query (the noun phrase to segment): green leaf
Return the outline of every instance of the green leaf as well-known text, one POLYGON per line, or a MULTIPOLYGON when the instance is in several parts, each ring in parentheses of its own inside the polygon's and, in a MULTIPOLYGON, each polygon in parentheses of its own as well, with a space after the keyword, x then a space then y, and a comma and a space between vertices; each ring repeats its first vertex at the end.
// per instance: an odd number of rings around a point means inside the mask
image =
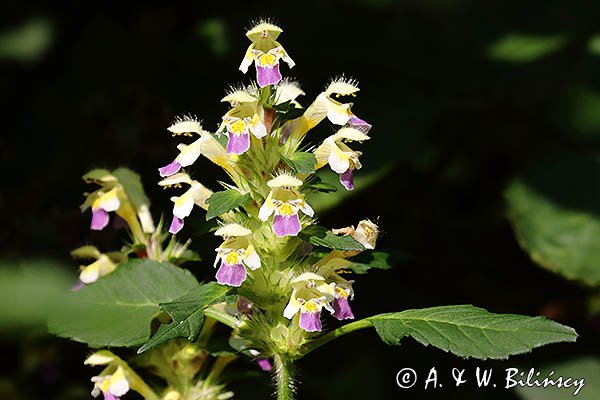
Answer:
POLYGON ((571 279, 576 279, 591 285, 600 285, 600 188, 600 157, 572 157, 554 162, 541 164, 527 171, 511 183, 506 193, 508 204, 508 214, 520 245, 538 264, 571 279))
POLYGON ((172 322, 168 325, 161 325, 155 335, 138 350, 138 354, 155 347, 167 341, 175 338, 184 337, 191 341, 195 341, 203 324, 204 318, 204 312, 206 308, 214 304, 222 302, 231 288, 211 282, 193 289, 185 295, 169 303, 161 303, 160 308, 172 317, 172 322))
MULTIPOLYGON (((585 385, 575 397, 573 397, 574 393, 577 388, 576 386, 558 388, 553 386, 545 387, 514 387, 520 398, 527 400, 562 400, 570 398, 575 398, 578 400, 595 400, 600 399, 600 359, 589 356, 537 367, 534 369, 541 374, 537 378, 540 382, 554 370, 554 374, 550 378, 554 380, 561 376, 565 379, 569 377, 578 380, 585 379, 585 385)), ((530 366, 520 371, 529 371, 530 366)))
POLYGON ((213 193, 207 201, 209 207, 206 216, 206 220, 209 220, 223 214, 228 212, 249 202, 251 198, 249 194, 242 194, 234 189, 229 189, 227 190, 213 193))
POLYGON ((364 253, 352 258, 349 262, 348 268, 357 274, 365 274, 372 269, 389 270, 395 265, 410 258, 410 256, 404 253, 393 251, 395 252, 377 251, 371 251, 373 252, 364 253))
POLYGON ((159 304, 170 302, 198 286, 198 282, 190 272, 166 263, 160 263, 149 260, 134 260, 120 266, 111 274, 102 278, 97 282, 64 296, 62 307, 50 315, 49 332, 58 336, 85 343, 92 347, 117 346, 135 346, 143 343, 149 338, 151 321, 160 311, 159 304))
POLYGON ((313 225, 301 230, 300 237, 312 244, 332 249, 348 251, 361 251, 365 249, 358 241, 354 240, 351 236, 345 235, 337 236, 330 230, 321 226, 313 225))
POLYGON ((150 202, 144 191, 140 176, 136 173, 126 168, 119 168, 111 172, 113 176, 115 176, 123 187, 126 194, 136 210, 139 210, 142 205, 149 206, 150 202))
POLYGON ((509 34, 504 36, 494 43, 488 49, 488 54, 490 58, 507 62, 522 64, 535 61, 559 50, 569 43, 567 36, 562 34, 548 35, 514 34, 509 34))
POLYGON ((49 314, 61 306, 60 297, 74 282, 73 276, 64 265, 59 264, 51 260, 40 259, 16 262, 5 260, 0 261, 0 330, 3 336, 7 334, 16 334, 23 335, 21 329, 25 328, 42 327, 46 325, 49 314))
POLYGON ((289 158, 281 157, 284 162, 293 169, 296 173, 303 174, 310 174, 314 173, 317 161, 313 153, 303 152, 296 152, 289 158))
POLYGON ((534 317, 506 314, 493 314, 483 309, 468 305, 446 306, 421 309, 378 315, 367 318, 385 343, 398 346, 404 337, 411 336, 423 345, 430 345, 462 357, 471 357, 479 359, 505 359, 509 356, 528 352, 537 347, 556 342, 574 342, 578 336, 573 329, 542 317, 534 317))

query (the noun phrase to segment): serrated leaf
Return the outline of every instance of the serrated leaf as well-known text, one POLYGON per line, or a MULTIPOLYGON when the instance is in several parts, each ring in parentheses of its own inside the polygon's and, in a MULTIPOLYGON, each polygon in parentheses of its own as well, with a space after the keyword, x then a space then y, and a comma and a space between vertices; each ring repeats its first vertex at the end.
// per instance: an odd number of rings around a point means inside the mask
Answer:
POLYGON ((124 191, 136 210, 139 210, 142 205, 150 206, 150 202, 144 191, 140 176, 136 173, 126 168, 118 168, 111 173, 115 176, 123 187, 124 191))
POLYGON ((138 350, 138 354, 153 348, 167 341, 175 338, 184 337, 191 341, 195 341, 203 324, 204 318, 204 310, 211 305, 222 302, 231 288, 220 285, 214 281, 209 283, 193 289, 185 295, 169 303, 161 303, 160 308, 171 316, 172 322, 168 325, 161 325, 155 335, 138 350))
POLYGON ((542 317, 534 317, 506 314, 493 314, 483 309, 468 305, 446 306, 412 310, 378 315, 367 318, 373 325, 384 342, 391 345, 399 345, 403 337, 410 336, 423 345, 430 345, 462 357, 470 357, 478 359, 505 359, 512 355, 529 352, 534 348, 551 343, 564 342, 574 342, 578 336, 573 329, 542 317))
POLYGON ((85 343, 92 347, 117 346, 135 346, 144 343, 149 337, 151 320, 160 310, 159 304, 172 301, 199 285, 190 272, 167 263, 160 263, 149 260, 133 260, 120 266, 111 274, 102 278, 97 282, 64 296, 62 307, 51 315, 48 323, 50 333, 66 338, 85 343))
POLYGON ((409 255, 401 252, 371 251, 373 252, 363 253, 351 259, 347 268, 351 269, 355 274, 365 274, 372 269, 389 270, 395 265, 410 258, 409 255))
POLYGON ((296 152, 289 158, 281 157, 284 162, 294 170, 294 172, 301 174, 310 174, 314 173, 317 161, 313 153, 301 152, 296 152))
POLYGON ((251 200, 250 194, 242 194, 234 189, 229 189, 227 190, 213 193, 207 201, 208 205, 209 205, 206 216, 206 220, 209 220, 230 211, 247 203, 251 200))
POLYGON ((600 188, 600 157, 572 157, 557 161, 538 165, 527 171, 511 183, 506 193, 508 204, 508 215, 512 223, 520 245, 538 264, 571 279, 576 279, 591 285, 600 285, 600 188))
POLYGON ((366 249, 357 241, 350 236, 346 235, 337 236, 330 230, 324 227, 313 225, 301 230, 300 237, 303 239, 314 245, 326 247, 332 249, 348 251, 357 251, 366 249))

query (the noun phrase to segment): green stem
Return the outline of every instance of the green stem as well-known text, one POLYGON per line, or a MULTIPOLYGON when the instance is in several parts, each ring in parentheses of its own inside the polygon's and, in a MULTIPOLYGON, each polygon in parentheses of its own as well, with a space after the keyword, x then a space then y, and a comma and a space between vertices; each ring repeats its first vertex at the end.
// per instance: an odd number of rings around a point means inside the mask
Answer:
POLYGON ((322 346, 339 337, 355 331, 372 327, 372 323, 368 318, 353 322, 338 328, 326 334, 321 336, 315 340, 307 344, 302 351, 302 356, 303 356, 322 346))
POLYGON ((293 400, 294 396, 294 387, 292 371, 292 361, 281 356, 276 354, 274 357, 276 377, 277 396, 277 400, 293 400))
POLYGON ((240 326, 240 322, 234 317, 214 307, 209 307, 204 311, 204 315, 208 317, 212 318, 232 328, 237 328, 240 326))

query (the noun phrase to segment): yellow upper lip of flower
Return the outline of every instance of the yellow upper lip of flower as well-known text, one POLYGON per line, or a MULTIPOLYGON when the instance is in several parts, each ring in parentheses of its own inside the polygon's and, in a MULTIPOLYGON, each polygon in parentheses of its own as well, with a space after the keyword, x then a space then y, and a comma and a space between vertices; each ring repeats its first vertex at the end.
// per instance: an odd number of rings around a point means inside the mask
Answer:
POLYGON ((260 21, 245 33, 250 40, 254 42, 261 39, 265 39, 276 40, 283 31, 281 28, 267 21, 260 21))
POLYGON ((236 223, 224 225, 216 230, 214 234, 217 236, 230 237, 235 237, 251 235, 252 231, 236 223))

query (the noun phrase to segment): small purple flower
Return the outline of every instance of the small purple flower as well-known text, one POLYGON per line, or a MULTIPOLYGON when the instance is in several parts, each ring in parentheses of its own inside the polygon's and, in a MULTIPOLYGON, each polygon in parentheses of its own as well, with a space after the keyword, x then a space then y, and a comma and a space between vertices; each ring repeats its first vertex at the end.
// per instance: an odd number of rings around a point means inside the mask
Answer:
POLYGON ((257 363, 262 371, 263 371, 267 372, 272 370, 273 366, 269 358, 259 358, 258 360, 257 358, 257 363))
POLYGON ((300 315, 299 322, 299 326, 303 329, 308 332, 314 332, 321 331, 322 327, 320 317, 320 313, 317 306, 312 302, 308 301, 302 308, 300 315), (314 306, 314 311, 308 311, 313 309, 314 306))
POLYGON ((181 165, 178 161, 174 160, 173 162, 158 169, 161 177, 167 177, 172 175, 180 171, 182 166, 181 165))
POLYGON ((172 235, 177 233, 183 228, 184 224, 184 219, 180 218, 176 217, 178 216, 173 215, 172 221, 170 226, 169 231, 172 235))
POLYGON ((227 154, 234 154, 239 155, 245 153, 250 147, 250 135, 247 129, 239 133, 228 131, 227 154))
POLYGON ((256 65, 257 81, 260 87, 263 87, 276 84, 280 82, 282 78, 279 67, 279 63, 277 63, 272 66, 262 66, 256 65))
POLYGON ((301 226, 297 212, 292 214, 275 214, 273 222, 273 229, 275 233, 278 237, 289 236, 296 236, 301 230, 301 226))
POLYGON ((245 280, 247 275, 245 267, 241 262, 239 253, 235 252, 231 252, 222 259, 220 267, 216 274, 217 281, 219 284, 239 287, 245 280))
POLYGON ((352 115, 349 120, 348 123, 351 127, 359 130, 364 133, 368 133, 372 127, 373 126, 364 120, 354 115, 352 115))
POLYGON ((343 186, 349 191, 354 190, 354 185, 353 168, 349 167, 346 171, 339 175, 340 181, 343 186))
POLYGON ((91 222, 90 229, 99 231, 104 229, 108 225, 109 221, 109 216, 108 212, 101 208, 96 209, 92 208, 92 218, 91 222))

